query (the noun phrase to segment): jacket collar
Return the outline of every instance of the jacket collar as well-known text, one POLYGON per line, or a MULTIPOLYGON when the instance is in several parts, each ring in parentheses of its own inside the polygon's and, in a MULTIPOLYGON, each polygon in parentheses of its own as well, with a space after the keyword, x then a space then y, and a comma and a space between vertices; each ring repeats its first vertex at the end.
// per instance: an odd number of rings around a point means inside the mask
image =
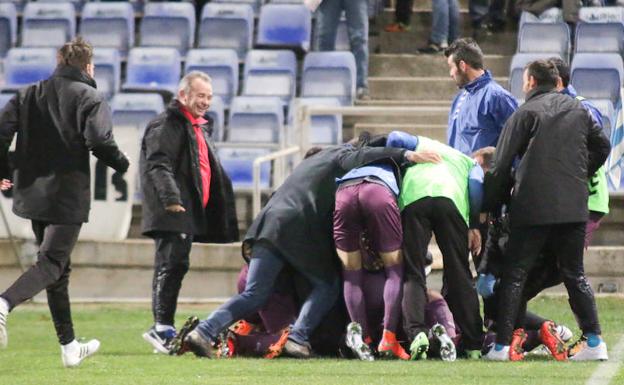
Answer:
POLYGON ((562 94, 567 95, 573 98, 576 98, 577 96, 577 92, 573 86, 572 85, 568 85, 568 86, 559 92, 562 94))
POLYGON ((76 81, 80 82, 85 83, 97 89, 96 81, 85 72, 75 67, 62 64, 59 64, 56 68, 53 76, 67 78, 76 81))
POLYGON ((547 93, 554 92, 556 92, 554 88, 549 86, 539 86, 529 91, 526 95, 526 101, 528 101, 533 98, 540 95, 547 93))
POLYGON ((473 93, 480 89, 492 80, 491 72, 488 70, 486 70, 483 75, 480 76, 464 86, 464 89, 470 93, 473 93))
MULTIPOLYGON (((189 119, 185 115, 181 110, 182 104, 176 99, 172 99, 166 109, 166 113, 170 115, 174 115, 178 119, 182 120, 186 123, 190 123, 189 119)), ((203 118, 204 121, 200 124, 208 127, 210 133, 212 133, 212 126, 213 122, 211 117, 206 114, 203 118)))

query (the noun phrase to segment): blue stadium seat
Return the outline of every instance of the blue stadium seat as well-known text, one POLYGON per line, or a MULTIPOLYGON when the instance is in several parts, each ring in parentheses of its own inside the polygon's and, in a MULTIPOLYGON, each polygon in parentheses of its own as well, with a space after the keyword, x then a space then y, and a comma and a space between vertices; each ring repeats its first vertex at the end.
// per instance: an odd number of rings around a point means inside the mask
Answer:
POLYGON ((140 45, 144 47, 167 47, 176 48, 182 55, 186 54, 187 50, 193 47, 195 34, 195 13, 194 4, 187 2, 148 2, 144 9, 144 15, 141 22, 140 29, 140 45))
POLYGON ((211 136, 214 142, 219 142, 223 141, 224 135, 224 104, 222 100, 219 96, 213 96, 210 106, 209 111, 205 114, 210 117, 213 123, 212 128, 213 130, 211 136))
POLYGON ((582 7, 579 11, 579 21, 585 23, 624 23, 624 8, 620 6, 615 6, 611 7, 582 7))
POLYGON ((179 52, 173 48, 148 48, 141 47, 131 49, 128 57, 126 81, 121 88, 125 91, 129 90, 144 91, 151 90, 156 91, 160 91, 164 90, 176 94, 178 85, 181 75, 181 62, 179 52))
POLYGON ((309 50, 311 37, 311 13, 304 5, 288 4, 267 4, 262 7, 260 11, 256 44, 263 47, 271 47, 292 48, 306 52, 309 50))
POLYGON ((254 26, 254 19, 253 10, 249 4, 230 4, 208 3, 203 7, 198 36, 198 48, 226 48, 236 50, 239 61, 244 60, 245 54, 252 46, 254 26))
POLYGON ((571 67, 571 83, 576 89, 579 94, 589 99, 610 99, 615 106, 620 98, 620 89, 624 81, 624 67, 621 55, 612 53, 579 53, 574 56, 571 67))
POLYGON ((351 52, 312 52, 307 54, 304 60, 301 87, 301 97, 338 97, 343 105, 352 105, 355 96, 356 76, 355 60, 351 52))
POLYGON ((529 12, 523 11, 520 17, 518 28, 520 30, 522 26, 526 23, 545 23, 547 24, 564 23, 562 9, 554 7, 546 10, 537 16, 529 12))
POLYGON ((10 3, 0 3, 0 58, 4 58, 6 55, 9 49, 15 46, 17 41, 17 12, 14 4, 10 3))
POLYGON ((20 14, 22 13, 27 2, 26 0, 0 0, 0 3, 10 3, 14 5, 18 14, 20 14))
POLYGON ((608 139, 610 138, 614 120, 615 116, 615 109, 613 103, 608 99, 594 99, 589 101, 601 112, 603 120, 603 130, 608 139))
POLYGON ((23 13, 22 42, 22 47, 53 47, 58 48, 75 36, 76 26, 76 13, 71 3, 53 3, 29 2, 26 6, 23 13))
POLYGON ((284 114, 281 99, 274 97, 253 97, 241 96, 233 99, 230 107, 229 116, 229 123, 227 141, 232 142, 272 143, 276 144, 281 142, 281 134, 283 130, 284 114))
POLYGON ((11 99, 15 94, 16 93, 0 93, 0 112, 4 107, 11 99))
POLYGON ((88 0, 37 0, 38 2, 59 3, 71 3, 74 8, 76 12, 81 12, 85 3, 88 0))
POLYGON ((213 3, 224 4, 237 4, 248 5, 252 7, 253 14, 256 16, 258 15, 261 7, 265 1, 263 0, 213 0, 213 3))
POLYGON ((576 29, 575 53, 592 52, 614 52, 624 56, 624 8, 620 7, 582 7, 579 13, 579 22, 576 29))
POLYGON ((1 88, 4 90, 16 90, 25 86, 47 78, 52 75, 57 65, 56 56, 56 51, 51 48, 12 48, 8 53, 4 63, 4 69, 5 85, 1 88))
POLYGON ((100 48, 95 50, 94 51, 93 60, 95 67, 95 79, 97 83, 97 88, 100 94, 109 99, 113 96, 113 94, 119 91, 121 79, 121 69, 119 53, 116 49, 108 48, 100 48))
POLYGON ((533 53, 544 52, 548 53, 557 52, 565 61, 569 61, 570 43, 570 38, 569 27, 564 23, 551 24, 541 23, 525 23, 521 28, 518 35, 518 53, 533 53))
POLYGON ((129 93, 119 93, 114 95, 111 101, 111 106, 114 126, 136 126, 142 133, 148 122, 166 109, 161 95, 154 93, 145 93, 141 94, 129 93))
MULTIPOLYGON (((331 115, 311 115, 310 138, 310 143, 322 145, 333 145, 342 143, 342 115, 336 114, 331 115)), ((340 100, 336 98, 298 98, 293 101, 289 111, 289 125, 293 126, 297 108, 301 106, 341 106, 340 100)))
POLYGON ((187 73, 193 70, 198 70, 207 73, 212 79, 213 95, 219 96, 226 107, 229 107, 232 98, 237 95, 238 91, 239 71, 237 52, 231 49, 193 49, 188 52, 186 63, 185 72, 187 73))
POLYGON ((552 57, 557 57, 561 58, 559 53, 555 52, 551 53, 516 53, 512 58, 509 71, 510 76, 509 79, 509 90, 516 99, 524 99, 525 96, 523 90, 523 77, 524 67, 529 63, 536 60, 548 59, 552 57))
MULTIPOLYGON (((241 148, 219 147, 218 154, 222 165, 232 182, 234 189, 245 188, 253 188, 253 161, 258 157, 266 155, 270 152, 268 149, 248 148, 241 148)), ((271 162, 263 162, 260 168, 260 186, 264 188, 268 188, 270 184, 271 162)))
POLYGON ((80 34, 95 47, 100 48, 114 48, 119 50, 122 57, 126 56, 128 51, 134 44, 135 27, 134 24, 134 10, 129 2, 89 2, 83 7, 80 29, 80 34))
POLYGON ((250 50, 246 57, 244 69, 244 82, 242 95, 251 96, 276 96, 280 97, 286 106, 294 96, 296 91, 297 63, 294 52, 289 50, 250 50))

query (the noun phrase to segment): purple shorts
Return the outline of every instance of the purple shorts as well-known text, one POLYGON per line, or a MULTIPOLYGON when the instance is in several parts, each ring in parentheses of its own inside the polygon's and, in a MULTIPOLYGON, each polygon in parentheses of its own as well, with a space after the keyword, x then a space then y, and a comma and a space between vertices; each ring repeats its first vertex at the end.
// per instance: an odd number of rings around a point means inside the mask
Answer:
POLYGON ((334 215, 334 240, 337 248, 347 252, 357 251, 360 247, 360 234, 366 229, 369 235, 372 247, 379 252, 392 252, 400 249, 402 242, 402 230, 400 212, 394 195, 389 188, 378 183, 364 181, 357 184, 340 187, 336 194, 336 201, 334 215))

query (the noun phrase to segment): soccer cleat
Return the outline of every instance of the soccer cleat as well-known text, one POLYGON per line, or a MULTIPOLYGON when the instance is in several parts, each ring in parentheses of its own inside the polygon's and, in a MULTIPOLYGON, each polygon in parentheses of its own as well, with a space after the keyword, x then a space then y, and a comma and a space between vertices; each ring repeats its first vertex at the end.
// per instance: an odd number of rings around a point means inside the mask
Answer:
POLYGON ((509 359, 512 361, 520 361, 524 359, 525 355, 523 346, 527 339, 527 334, 524 329, 520 328, 515 330, 513 334, 509 351, 509 359))
POLYGON ((216 355, 216 349, 213 345, 212 341, 203 338, 196 329, 193 329, 185 336, 182 342, 182 349, 184 352, 189 351, 193 352, 197 357, 201 357, 210 358, 214 355, 216 355))
POLYGON ((230 329, 235 333, 239 335, 245 336, 249 335, 254 331, 255 327, 255 325, 244 320, 240 320, 234 324, 230 329))
POLYGON ((167 346, 170 355, 181 355, 186 352, 184 342, 183 344, 185 338, 191 331, 195 329, 199 322, 199 320, 196 316, 192 316, 187 319, 182 327, 174 338, 170 342, 167 346))
POLYGON ((75 340, 70 343, 66 345, 61 345, 62 357, 62 362, 65 367, 75 367, 79 365, 83 360, 90 356, 94 354, 99 350, 100 344, 98 340, 94 339, 84 343, 80 343, 75 340))
POLYGON ((274 343, 269 346, 268 351, 263 357, 267 359, 272 359, 278 357, 283 351, 284 347, 288 340, 288 336, 291 328, 287 327, 283 329, 279 339, 274 343))
POLYGON ((346 344, 360 360, 367 361, 373 361, 374 358, 369 345, 364 342, 362 329, 360 324, 356 322, 352 322, 347 326, 346 333, 346 344))
POLYGON ((410 30, 411 29, 410 25, 401 23, 400 22, 396 22, 385 26, 384 31, 392 33, 401 32, 406 32, 410 30))
POLYGON ((232 358, 236 353, 236 333, 229 330, 221 334, 219 339, 220 343, 216 353, 217 358, 232 358))
POLYGON ((6 324, 9 311, 5 301, 0 298, 0 348, 6 348, 8 344, 8 334, 6 324))
POLYGON ((494 344, 483 358, 483 359, 493 361, 509 361, 510 357, 510 346, 505 346, 494 344))
POLYGON ((410 356, 408 355, 400 344, 396 339, 396 334, 387 330, 383 331, 382 339, 379 344, 377 350, 380 357, 387 358, 398 358, 402 360, 409 360, 410 356))
POLYGON ((567 351, 565 347, 565 343, 562 339, 560 335, 554 322, 550 321, 545 321, 542 325, 539 332, 539 336, 541 341, 543 345, 547 347, 553 357, 558 361, 565 361, 568 356, 567 351))
POLYGON ((562 341, 566 343, 570 341, 572 339, 573 335, 572 331, 566 326, 564 325, 557 325, 556 328, 558 334, 562 341))
POLYGON ((419 360, 423 359, 423 360, 427 358, 427 352, 429 348, 429 340, 424 332, 419 332, 415 337, 410 346, 410 360, 419 360))
POLYGON ((290 357, 303 359, 307 359, 312 357, 312 353, 311 346, 307 343, 300 343, 288 338, 284 346, 283 351, 284 355, 290 357))
POLYGON ((172 341, 176 335, 175 329, 170 329, 160 332, 156 331, 154 326, 142 335, 143 339, 151 345, 156 353, 168 354, 170 353, 169 346, 172 341))
POLYGON ((455 345, 451 339, 448 335, 444 326, 438 323, 431 328, 431 334, 437 338, 440 344, 440 356, 442 360, 450 362, 455 361, 457 356, 456 349, 455 345))
POLYGON ((482 354, 481 350, 465 350, 464 353, 467 360, 479 360, 482 358, 482 354))
POLYGON ((571 346, 568 352, 570 362, 571 361, 604 361, 608 360, 608 355, 607 346, 605 342, 601 339, 599 344, 595 347, 591 347, 588 345, 588 341, 586 337, 582 336, 576 343, 571 346))

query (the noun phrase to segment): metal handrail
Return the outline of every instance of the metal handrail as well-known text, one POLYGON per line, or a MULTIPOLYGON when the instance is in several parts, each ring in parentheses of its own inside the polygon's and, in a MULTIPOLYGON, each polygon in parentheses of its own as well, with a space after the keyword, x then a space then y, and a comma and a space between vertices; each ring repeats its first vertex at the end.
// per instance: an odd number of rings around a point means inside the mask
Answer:
MULTIPOLYGON (((292 146, 254 159, 252 169, 253 175, 252 207, 253 219, 257 216, 260 211, 261 203, 260 170, 260 167, 262 163, 275 160, 290 155, 298 153, 301 149, 297 146, 292 146)), ((283 162, 281 162, 280 167, 275 167, 275 169, 279 169, 279 172, 274 172, 274 180, 273 187, 276 188, 283 183, 285 171, 283 162)))

